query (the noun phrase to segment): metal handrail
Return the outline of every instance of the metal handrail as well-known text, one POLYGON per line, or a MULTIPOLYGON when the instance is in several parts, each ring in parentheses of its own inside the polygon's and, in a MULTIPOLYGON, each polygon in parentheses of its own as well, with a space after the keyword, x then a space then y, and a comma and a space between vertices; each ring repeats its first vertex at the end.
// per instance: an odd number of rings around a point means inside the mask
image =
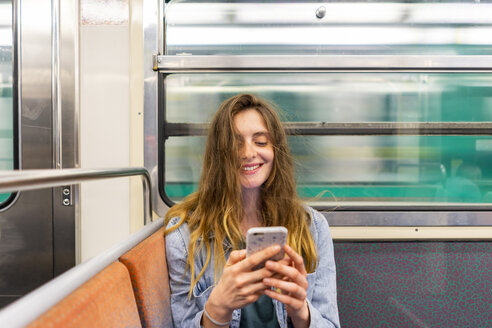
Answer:
MULTIPOLYGON (((329 136, 336 135, 347 135, 351 136, 358 135, 444 135, 492 135, 492 123, 488 122, 283 122, 286 134, 291 135, 329 136)), ((165 137, 206 135, 209 127, 209 123, 180 123, 166 122, 164 127, 165 137)))
POLYGON ((490 72, 492 65, 492 56, 488 55, 157 55, 153 59, 153 69, 165 74, 176 73, 215 72, 315 72, 348 71, 392 71, 396 70, 407 71, 452 71, 490 72))
POLYGON ((27 190, 55 187, 63 186, 69 184, 77 184, 82 182, 99 180, 113 178, 135 176, 139 175, 142 177, 144 204, 144 221, 147 225, 151 220, 151 209, 152 207, 150 194, 151 186, 151 181, 149 172, 144 167, 134 167, 132 168, 89 169, 57 169, 35 170, 26 170, 0 171, 0 193, 27 190))

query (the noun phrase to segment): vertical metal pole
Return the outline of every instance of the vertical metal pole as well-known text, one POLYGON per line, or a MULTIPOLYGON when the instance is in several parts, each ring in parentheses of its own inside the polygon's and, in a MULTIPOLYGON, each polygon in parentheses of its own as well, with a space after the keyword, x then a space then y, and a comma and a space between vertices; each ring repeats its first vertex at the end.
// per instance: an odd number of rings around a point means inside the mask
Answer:
POLYGON ((149 179, 147 179, 147 175, 142 175, 142 180, 143 196, 144 218, 144 225, 146 225, 152 222, 153 221, 152 216, 152 201, 151 192, 150 177, 149 175, 149 179))
POLYGON ((15 93, 13 96, 13 104, 15 107, 14 111, 15 115, 14 120, 17 142, 14 146, 14 168, 18 169, 22 169, 22 153, 21 130, 21 95, 22 89, 21 53, 21 31, 20 8, 20 0, 13 1, 13 15, 12 26, 13 32, 12 54, 13 68, 13 89, 15 93))
POLYGON ((62 115, 61 106, 60 73, 60 0, 52 0, 52 38, 51 42, 52 48, 52 89, 53 137, 53 167, 57 169, 62 168, 62 115))
POLYGON ((157 27, 158 45, 158 54, 166 55, 165 41, 165 37, 166 21, 165 23, 166 15, 166 1, 164 0, 160 0, 159 2, 158 17, 157 27))
MULTIPOLYGON (((144 130, 145 136, 144 143, 144 164, 147 170, 150 172, 153 186, 157 186, 159 182, 158 175, 158 131, 161 127, 158 124, 156 117, 158 117, 158 73, 153 71, 152 62, 152 56, 158 54, 163 54, 163 33, 163 19, 165 4, 165 0, 143 0, 143 9, 144 47, 143 65, 144 79, 144 130)), ((168 207, 161 199, 157 188, 152 189, 152 210, 162 217, 166 212, 168 207)))

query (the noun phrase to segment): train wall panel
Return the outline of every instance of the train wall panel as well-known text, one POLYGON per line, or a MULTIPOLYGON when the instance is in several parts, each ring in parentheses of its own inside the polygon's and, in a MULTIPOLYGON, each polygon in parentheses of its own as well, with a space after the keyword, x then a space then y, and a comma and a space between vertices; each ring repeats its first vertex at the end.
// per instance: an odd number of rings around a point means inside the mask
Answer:
POLYGON ((342 327, 492 327, 492 321, 492 243, 488 242, 335 242, 335 256, 337 267, 339 313, 342 327))
MULTIPOLYGON (((130 46, 128 38, 129 32, 128 24, 86 24, 81 26, 80 35, 81 65, 80 96, 80 163, 82 168, 95 168, 128 167, 130 163, 129 147, 130 143, 129 130, 129 50, 130 46)), ((80 261, 84 261, 98 254, 107 248, 126 238, 130 233, 129 210, 130 194, 128 177, 109 181, 85 183, 81 185, 80 200, 80 261)))

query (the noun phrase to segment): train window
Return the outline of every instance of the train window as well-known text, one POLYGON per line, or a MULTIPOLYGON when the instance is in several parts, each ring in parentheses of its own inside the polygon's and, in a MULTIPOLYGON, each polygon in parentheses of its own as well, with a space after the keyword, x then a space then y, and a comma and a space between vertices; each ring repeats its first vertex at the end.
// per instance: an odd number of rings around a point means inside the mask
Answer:
POLYGON ((492 4, 478 1, 382 1, 378 2, 358 1, 295 2, 263 1, 179 1, 170 1, 166 9, 166 54, 210 55, 214 54, 229 55, 263 54, 268 55, 278 54, 315 55, 329 54, 356 55, 364 54, 373 55, 412 54, 455 55, 472 55, 489 54, 491 49, 490 37, 491 29, 492 4))
POLYGON ((160 72, 162 90, 159 117, 162 129, 160 166, 161 194, 168 204, 178 201, 196 189, 200 173, 207 123, 222 101, 237 93, 252 92, 276 103, 281 110, 295 159, 299 193, 305 201, 320 208, 387 208, 418 210, 445 208, 490 210, 492 203, 492 172, 488 160, 492 154, 492 133, 490 129, 492 118, 492 72, 489 64, 492 45, 490 41, 492 4, 473 1, 329 1, 325 2, 285 1, 215 1, 177 0, 165 5, 163 55, 156 59, 155 65, 160 72))
POLYGON ((292 127, 289 142, 295 158, 299 193, 307 202, 320 208, 338 206, 397 206, 414 205, 431 206, 481 206, 492 203, 492 172, 488 160, 492 154, 492 136, 480 133, 481 123, 492 121, 492 75, 468 73, 401 73, 257 73, 171 74, 165 79, 166 119, 168 137, 165 143, 165 192, 172 201, 178 201, 195 190, 200 174, 202 154, 204 148, 206 124, 222 101, 232 95, 242 92, 255 93, 278 104, 283 120, 292 127), (424 124, 412 129, 415 122, 424 124))
MULTIPOLYGON (((13 80, 12 25, 12 3, 9 1, 1 1, 0 4, 0 170, 11 170, 15 168, 14 142, 15 142, 15 124, 13 100, 13 80)), ((0 193, 0 208, 6 206, 11 197, 11 193, 0 193)))

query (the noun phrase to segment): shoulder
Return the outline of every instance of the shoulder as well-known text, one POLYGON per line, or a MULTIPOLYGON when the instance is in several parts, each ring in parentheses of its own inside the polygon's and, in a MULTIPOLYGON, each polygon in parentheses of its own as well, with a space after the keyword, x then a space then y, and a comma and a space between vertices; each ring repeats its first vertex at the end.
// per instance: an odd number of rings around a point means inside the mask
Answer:
POLYGON ((328 223, 325 217, 325 216, 315 209, 309 206, 305 206, 306 211, 309 215, 311 219, 311 226, 315 226, 316 228, 320 227, 320 228, 324 226, 324 227, 328 228, 328 223))
POLYGON ((190 239, 190 233, 188 225, 185 221, 177 227, 175 226, 181 221, 181 217, 173 217, 166 226, 166 235, 165 237, 166 247, 177 247, 183 249, 186 253, 190 239), (167 231, 173 228, 176 228, 167 233, 167 231))
MULTIPOLYGON (((182 219, 178 216, 171 218, 168 223, 166 227, 166 229, 169 229, 175 226, 175 225, 182 219)), ((187 223, 183 223, 184 226, 187 223)))
POLYGON ((306 211, 309 215, 311 219, 310 227, 311 233, 316 243, 319 238, 320 235, 322 239, 325 235, 330 235, 328 222, 324 215, 320 213, 320 212, 309 206, 305 206, 306 211))

